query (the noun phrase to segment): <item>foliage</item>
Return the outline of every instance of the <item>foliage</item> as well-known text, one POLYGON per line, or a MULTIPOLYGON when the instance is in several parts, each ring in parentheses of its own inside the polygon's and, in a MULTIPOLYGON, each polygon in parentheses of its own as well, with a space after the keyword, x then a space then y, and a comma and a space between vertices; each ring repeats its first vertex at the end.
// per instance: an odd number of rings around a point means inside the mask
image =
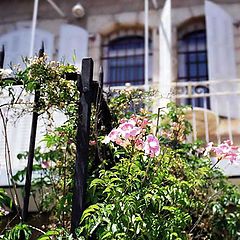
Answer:
POLYGON ((26 224, 17 224, 10 230, 6 231, 5 235, 2 238, 0 235, 0 239, 5 240, 18 240, 22 239, 29 240, 31 236, 32 233, 30 227, 26 224))
POLYGON ((6 207, 9 209, 13 208, 12 207, 12 201, 11 199, 4 190, 5 189, 1 189, 0 187, 0 217, 2 217, 8 214, 8 210, 7 212, 6 207))
MULTIPOLYGON (((240 208, 240 195, 239 190, 228 182, 218 169, 213 168, 210 161, 205 152, 201 151, 199 143, 189 144, 184 141, 192 128, 184 118, 185 109, 177 108, 174 104, 170 103, 166 112, 161 114, 160 129, 158 135, 160 143, 160 154, 156 156, 149 156, 141 151, 134 145, 125 144, 129 139, 125 138, 125 142, 121 142, 115 137, 122 137, 114 132, 109 134, 110 144, 116 158, 120 160, 109 170, 102 169, 98 178, 94 178, 89 185, 89 193, 93 202, 84 212, 78 234, 86 239, 194 239, 238 239, 240 232, 239 218, 240 208)), ((136 136, 132 137, 132 142, 136 136)))
POLYGON ((66 230, 67 229, 62 228, 58 228, 54 230, 50 230, 48 231, 44 234, 39 237, 38 240, 47 240, 52 239, 59 240, 63 240, 67 239, 68 240, 72 240, 74 239, 71 233, 70 235, 66 230))

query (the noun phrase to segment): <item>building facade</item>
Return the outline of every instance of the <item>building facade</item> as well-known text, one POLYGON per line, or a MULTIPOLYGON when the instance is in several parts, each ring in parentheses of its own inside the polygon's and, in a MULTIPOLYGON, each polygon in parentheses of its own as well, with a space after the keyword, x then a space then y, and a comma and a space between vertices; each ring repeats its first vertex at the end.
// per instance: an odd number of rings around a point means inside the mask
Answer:
MULTIPOLYGON (((38 4, 36 29, 33 53, 37 52, 43 40, 49 58, 55 60, 64 60, 80 66, 81 59, 88 56, 94 59, 94 76, 97 77, 100 66, 103 66, 105 74, 104 85, 114 87, 124 87, 126 83, 139 87, 146 85, 146 78, 151 88, 159 89, 168 82, 171 86, 166 89, 172 92, 172 97, 177 103, 192 105, 193 109, 188 115, 193 124, 193 134, 192 139, 201 138, 207 141, 213 140, 219 142, 229 138, 239 145, 240 123, 240 108, 237 103, 240 91, 239 87, 240 71, 240 0, 218 0, 210 1, 217 6, 210 10, 213 16, 219 14, 214 9, 223 15, 222 24, 208 21, 205 0, 172 0, 170 11, 170 23, 161 18, 165 4, 164 0, 149 1, 147 41, 146 37, 146 24, 144 0, 123 0, 119 1, 105 0, 94 1, 88 0, 81 0, 82 9, 77 4, 77 0, 56 0, 57 7, 50 1, 41 0, 38 4), (163 47, 160 35, 161 25, 170 24, 170 42, 165 42, 170 54, 166 54, 166 47, 163 47), (171 71, 167 75, 161 67, 160 59, 166 57, 166 63, 170 58, 170 63, 163 65, 171 71), (145 77, 146 41, 148 46, 147 52, 148 73, 145 77), (213 63, 217 64, 213 71, 213 63), (214 33, 214 26, 218 27, 214 33), (221 36, 216 35, 222 31, 221 36)), ((31 55, 30 49, 33 18, 34 1, 26 0, 0 0, 0 45, 4 44, 6 55, 4 68, 7 68, 10 62, 17 63, 21 61, 21 57, 31 55)), ((239 168, 231 168, 227 175, 240 175, 239 168)))

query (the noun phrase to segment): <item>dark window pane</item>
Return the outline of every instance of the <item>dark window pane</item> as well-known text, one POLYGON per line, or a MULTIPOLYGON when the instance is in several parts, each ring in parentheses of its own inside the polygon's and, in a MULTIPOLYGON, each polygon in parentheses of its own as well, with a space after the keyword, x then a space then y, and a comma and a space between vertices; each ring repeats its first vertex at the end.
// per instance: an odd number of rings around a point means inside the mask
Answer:
MULTIPOLYGON (((192 90, 192 94, 205 93, 209 92, 208 88, 200 85, 200 81, 205 81, 208 79, 207 60, 206 37, 206 33, 204 29, 200 31, 194 31, 187 34, 182 37, 178 42, 178 75, 180 81, 186 81, 199 82, 199 86, 194 87, 192 90)), ((210 97, 204 98, 200 97, 198 98, 186 99, 185 104, 190 104, 196 107, 205 107, 210 108, 210 97)))
POLYGON ((193 54, 189 54, 188 59, 189 63, 195 62, 193 63, 195 63, 197 59, 197 57, 196 53, 191 53, 193 54))
POLYGON ((206 62, 207 61, 207 57, 205 52, 203 53, 198 53, 198 61, 201 62, 206 62))
MULTIPOLYGON (((105 84, 112 86, 122 86, 126 83, 130 83, 133 85, 142 85, 144 82, 144 38, 140 36, 127 36, 125 37, 121 37, 111 41, 109 43, 106 47, 107 47, 108 51, 107 50, 108 55, 104 55, 106 52, 106 50, 103 51, 103 58, 105 62, 106 69, 106 73, 105 84)), ((149 42, 150 50, 150 59, 151 57, 151 42, 149 42)))
POLYGON ((207 67, 206 63, 200 63, 199 66, 199 70, 198 68, 199 74, 199 76, 203 77, 201 76, 207 76, 207 67))
POLYGON ((189 64, 189 76, 192 77, 196 77, 198 73, 197 70, 197 65, 195 64, 189 64))

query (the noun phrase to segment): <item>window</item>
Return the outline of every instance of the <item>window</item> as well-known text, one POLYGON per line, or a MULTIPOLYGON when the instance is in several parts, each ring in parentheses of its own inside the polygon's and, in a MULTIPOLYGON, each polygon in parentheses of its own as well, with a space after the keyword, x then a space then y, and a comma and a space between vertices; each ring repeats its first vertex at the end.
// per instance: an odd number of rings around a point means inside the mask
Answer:
MULTIPOLYGON (((199 85, 193 86, 191 94, 195 94, 208 93, 209 89, 207 86, 201 85, 201 81, 205 81, 208 80, 207 54, 206 34, 206 30, 195 30, 184 34, 178 41, 178 79, 183 82, 199 82, 199 85)), ((210 109, 210 101, 209 97, 205 98, 196 98, 188 99, 183 103, 186 104, 191 105, 195 107, 204 107, 210 109)))
MULTIPOLYGON (((132 85, 144 85, 144 37, 136 32, 129 35, 118 36, 112 39, 108 40, 106 44, 103 44, 102 61, 104 67, 105 77, 104 81, 105 85, 112 86, 124 86, 126 83, 130 83, 132 85)), ((149 41, 150 50, 151 48, 151 42, 149 41)), ((149 61, 151 62, 151 52, 150 53, 150 57, 149 61)), ((151 76, 151 70, 149 70, 150 74, 151 76)))

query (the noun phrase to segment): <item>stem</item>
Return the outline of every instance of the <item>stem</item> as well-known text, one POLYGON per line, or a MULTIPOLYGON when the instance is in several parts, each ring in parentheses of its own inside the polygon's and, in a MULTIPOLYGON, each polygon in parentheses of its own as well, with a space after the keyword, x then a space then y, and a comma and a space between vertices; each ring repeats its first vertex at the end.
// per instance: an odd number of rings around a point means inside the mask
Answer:
POLYGON ((210 200, 218 194, 219 194, 219 193, 223 188, 221 189, 215 193, 210 196, 207 201, 206 205, 203 210, 201 214, 190 231, 191 234, 193 231, 197 226, 203 217, 204 213, 206 212, 209 205, 210 200))
POLYGON ((218 158, 217 161, 210 169, 211 170, 220 162, 221 158, 218 158))
MULTIPOLYGON (((66 194, 66 166, 67 150, 68 146, 67 144, 66 149, 64 155, 64 162, 63 166, 64 172, 64 177, 63 175, 64 179, 63 192, 63 196, 67 195, 66 194)), ((62 219, 63 221, 63 227, 65 227, 65 220, 64 222, 65 218, 65 209, 63 209, 62 219)))
POLYGON ((7 173, 8 181, 9 186, 10 186, 10 182, 12 183, 15 195, 15 198, 14 195, 12 192, 12 191, 10 187, 10 192, 13 202, 15 199, 15 203, 14 203, 17 208, 17 211, 20 216, 19 207, 20 207, 20 203, 17 192, 16 184, 14 180, 13 179, 13 175, 11 161, 10 149, 8 140, 7 129, 7 120, 5 120, 2 110, 1 108, 0 110, 0 117, 1 115, 3 125, 5 142, 5 160, 7 173))

